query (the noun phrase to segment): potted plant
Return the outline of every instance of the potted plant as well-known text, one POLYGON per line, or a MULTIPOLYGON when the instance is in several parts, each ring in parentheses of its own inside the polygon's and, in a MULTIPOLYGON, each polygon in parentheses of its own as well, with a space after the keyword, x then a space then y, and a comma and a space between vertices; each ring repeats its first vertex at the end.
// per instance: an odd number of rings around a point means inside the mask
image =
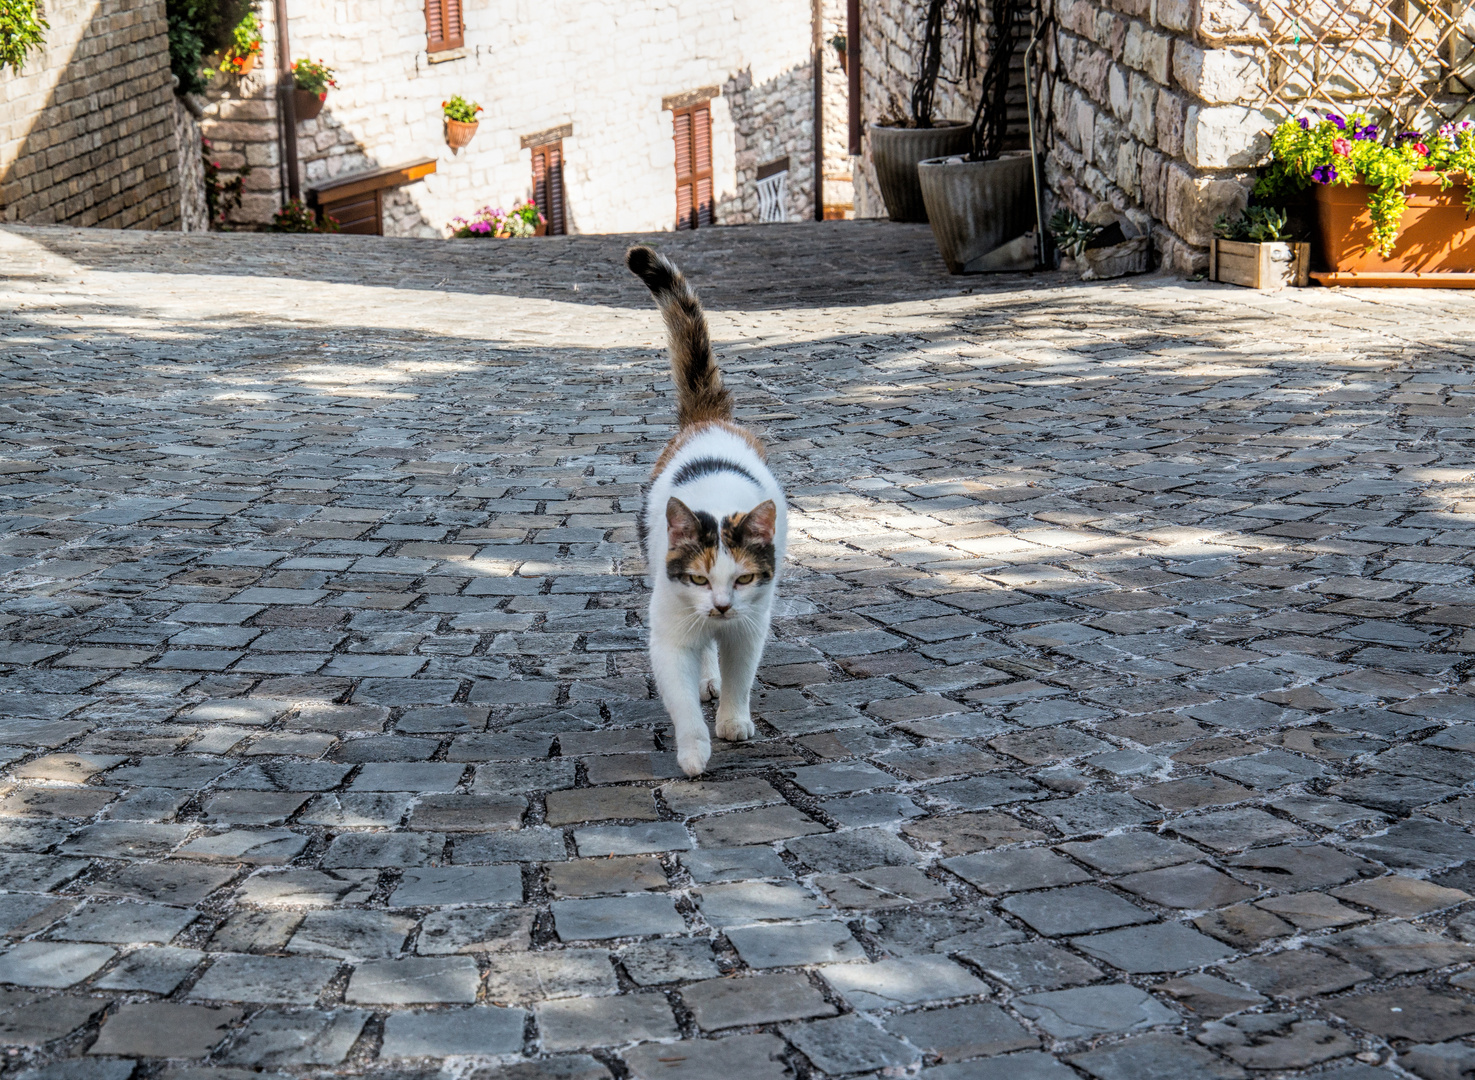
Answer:
POLYGON ((470 142, 476 133, 478 126, 476 114, 484 110, 479 104, 467 101, 458 94, 441 103, 445 120, 445 135, 448 146, 456 153, 470 142))
POLYGON ((1033 161, 1029 150, 1006 151, 1010 73, 1021 34, 1020 25, 1030 11, 1029 0, 991 0, 987 66, 983 77, 980 99, 971 124, 967 127, 968 151, 966 158, 940 157, 920 162, 917 171, 929 222, 947 267, 952 274, 991 268, 989 253, 1029 231, 1034 216, 1033 161))
POLYGON ((335 218, 327 215, 319 215, 299 200, 293 199, 277 211, 270 226, 270 231, 289 233, 336 233, 340 231, 339 224, 335 218))
POLYGON ((1328 115, 1315 122, 1305 117, 1280 124, 1272 136, 1271 163, 1254 188, 1257 200, 1281 203, 1310 190, 1317 224, 1316 255, 1323 272, 1312 274, 1325 285, 1471 285, 1475 265, 1475 123, 1445 124, 1432 134, 1405 131, 1386 136, 1365 115, 1328 115))
POLYGON ((1272 207, 1254 206, 1232 221, 1224 214, 1214 223, 1214 236, 1211 240, 1209 280, 1268 291, 1278 290, 1289 286, 1302 287, 1307 286, 1311 244, 1291 240, 1285 212, 1272 207))
MULTIPOLYGON (((887 118, 869 126, 871 158, 890 221, 923 223, 929 219, 918 181, 918 163, 926 159, 963 153, 969 140, 967 123, 959 120, 934 121, 932 114, 941 61, 945 0, 928 0, 921 52, 911 92, 908 115, 887 118)), ((971 71, 974 53, 969 47, 976 26, 977 0, 958 0, 964 31, 964 68, 971 71)), ((893 113, 900 112, 893 102, 893 113)))
POLYGON ((224 54, 219 69, 221 73, 242 77, 254 69, 263 48, 261 29, 256 14, 249 10, 232 31, 232 43, 224 54))
POLYGON ((455 218, 448 225, 454 238, 519 238, 546 235, 546 220, 532 200, 515 202, 510 211, 488 206, 476 212, 470 219, 455 218))
POLYGON ((295 61, 292 68, 294 79, 294 96, 297 121, 316 119, 321 111, 329 88, 337 88, 334 71, 326 66, 322 60, 315 61, 306 58, 295 61))

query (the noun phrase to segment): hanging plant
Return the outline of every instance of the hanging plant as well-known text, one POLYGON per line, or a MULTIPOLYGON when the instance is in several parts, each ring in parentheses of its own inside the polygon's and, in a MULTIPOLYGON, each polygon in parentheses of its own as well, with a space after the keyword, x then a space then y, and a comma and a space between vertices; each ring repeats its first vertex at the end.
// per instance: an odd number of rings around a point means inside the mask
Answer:
POLYGON ((219 68, 222 74, 243 76, 253 69, 263 48, 263 42, 259 20, 254 12, 248 12, 233 31, 233 40, 231 46, 226 51, 219 68))
POLYGON ((9 67, 19 75, 28 52, 39 49, 44 45, 44 33, 50 26, 42 14, 37 0, 0 0, 0 70, 9 67))
POLYGON ((442 103, 445 126, 445 134, 447 145, 456 153, 470 142, 476 133, 478 126, 476 115, 483 110, 479 104, 467 101, 458 94, 442 103))
POLYGON ((252 0, 166 0, 166 11, 171 72, 178 80, 177 92, 184 94, 201 94, 206 90, 209 80, 215 73, 214 68, 205 62, 205 57, 226 51, 234 44, 234 32, 253 8, 252 0))

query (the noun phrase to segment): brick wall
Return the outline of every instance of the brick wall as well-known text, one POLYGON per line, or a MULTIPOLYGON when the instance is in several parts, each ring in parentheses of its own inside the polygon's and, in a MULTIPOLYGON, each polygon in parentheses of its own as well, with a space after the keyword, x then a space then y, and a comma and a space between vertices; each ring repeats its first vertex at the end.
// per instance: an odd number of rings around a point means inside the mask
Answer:
POLYGON ((0 221, 126 228, 178 228, 181 209, 175 117, 163 0, 54 0, 45 7, 50 26, 45 49, 30 55, 21 73, 0 69, 0 221))
MULTIPOLYGON (((321 59, 337 70, 340 88, 331 92, 320 118, 298 125, 304 190, 321 179, 427 156, 437 157, 437 173, 392 195, 384 217, 387 234, 441 236, 447 221, 489 204, 506 206, 531 192, 531 162, 520 136, 571 123, 573 133, 564 140, 568 225, 575 232, 638 231, 673 227, 675 217, 672 117, 661 109, 662 98, 711 85, 722 89, 712 108, 715 182, 719 222, 752 221, 758 211, 754 181, 758 164, 788 155, 791 219, 813 216, 810 4, 801 0, 758 0, 738 7, 653 0, 498 0, 466 6, 465 49, 452 59, 428 57, 421 0, 293 0, 289 32, 292 56, 321 59), (455 156, 444 143, 440 102, 458 93, 485 106, 474 141, 455 156)), ((240 79, 221 79, 211 88, 203 129, 223 167, 253 166, 239 223, 264 223, 281 203, 284 188, 271 69, 240 79)), ((274 29, 268 24, 266 56, 274 56, 274 29)), ((263 22, 270 23, 271 4, 262 5, 263 22)))

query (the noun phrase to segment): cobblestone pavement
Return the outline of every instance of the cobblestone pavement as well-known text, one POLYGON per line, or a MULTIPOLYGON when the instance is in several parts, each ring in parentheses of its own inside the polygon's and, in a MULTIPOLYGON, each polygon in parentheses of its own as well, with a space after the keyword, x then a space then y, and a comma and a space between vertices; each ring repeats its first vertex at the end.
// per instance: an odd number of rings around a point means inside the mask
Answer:
POLYGON ((0 1018, 5 1076, 52 1080, 338 1075, 496 1080, 763 1080, 918 1070, 926 1080, 1178 1080, 1312 1072, 1341 1080, 1468 1077, 1475 1068, 1475 851, 1475 698, 1463 677, 1475 652, 1475 471, 1470 384, 1475 297, 1445 292, 1253 292, 1160 280, 1087 287, 1046 278, 947 279, 924 228, 838 223, 661 237, 707 297, 725 366, 747 419, 766 429, 794 506, 791 568, 756 702, 759 741, 717 747, 708 778, 681 778, 642 650, 644 582, 632 524, 640 485, 672 421, 658 319, 641 285, 618 267, 626 237, 469 244, 326 238, 1 230, 0 759, 0 1018))

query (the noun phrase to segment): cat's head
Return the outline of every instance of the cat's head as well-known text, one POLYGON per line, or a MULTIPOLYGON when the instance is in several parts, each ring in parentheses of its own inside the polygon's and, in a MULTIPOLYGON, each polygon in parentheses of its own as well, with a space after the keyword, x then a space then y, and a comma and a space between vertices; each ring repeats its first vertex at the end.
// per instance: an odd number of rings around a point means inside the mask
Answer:
POLYGON ((730 514, 719 521, 705 511, 691 509, 673 496, 667 506, 668 551, 666 561, 666 576, 680 587, 680 594, 688 598, 696 612, 715 619, 740 618, 765 595, 775 576, 777 505, 769 499, 746 513, 730 514))

